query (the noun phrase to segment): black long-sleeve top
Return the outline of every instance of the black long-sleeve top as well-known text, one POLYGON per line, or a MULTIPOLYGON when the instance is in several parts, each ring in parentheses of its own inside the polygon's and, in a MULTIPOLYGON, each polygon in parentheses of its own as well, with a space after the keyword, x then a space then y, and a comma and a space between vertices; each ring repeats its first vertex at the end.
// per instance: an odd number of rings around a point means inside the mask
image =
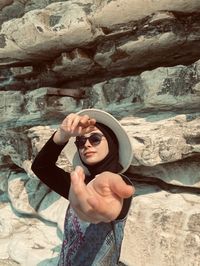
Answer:
POLYGON ((33 162, 31 169, 35 173, 38 178, 50 188, 65 198, 68 199, 69 192, 70 186, 70 174, 62 169, 56 165, 56 163, 60 154, 62 150, 65 146, 67 144, 61 145, 56 144, 53 140, 53 136, 52 136, 43 147, 37 155, 33 162))

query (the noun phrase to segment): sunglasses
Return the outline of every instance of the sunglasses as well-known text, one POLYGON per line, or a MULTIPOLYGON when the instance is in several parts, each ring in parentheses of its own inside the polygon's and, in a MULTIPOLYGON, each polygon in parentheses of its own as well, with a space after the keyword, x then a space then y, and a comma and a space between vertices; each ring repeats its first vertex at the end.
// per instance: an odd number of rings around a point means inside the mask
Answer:
POLYGON ((83 149, 87 140, 89 140, 89 141, 92 146, 96 146, 99 145, 102 139, 103 136, 105 136, 99 133, 94 133, 89 136, 90 137, 80 136, 76 137, 76 139, 75 144, 78 149, 83 149))

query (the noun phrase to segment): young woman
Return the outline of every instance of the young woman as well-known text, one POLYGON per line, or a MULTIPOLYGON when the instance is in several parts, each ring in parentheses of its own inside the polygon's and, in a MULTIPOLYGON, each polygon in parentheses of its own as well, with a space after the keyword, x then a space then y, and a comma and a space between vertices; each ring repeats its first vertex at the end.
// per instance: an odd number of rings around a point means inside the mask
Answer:
POLYGON ((66 215, 64 229, 64 237, 59 261, 57 265, 70 266, 114 266, 118 264, 123 236, 124 226, 134 190, 130 181, 123 173, 127 170, 131 163, 133 154, 131 144, 128 136, 120 124, 114 117, 107 113, 97 109, 86 109, 74 114, 69 114, 63 121, 58 129, 44 146, 35 159, 32 166, 33 172, 47 185, 70 202, 66 215), (63 149, 67 154, 69 159, 75 167, 73 172, 69 173, 56 166, 56 162, 60 153, 63 149))

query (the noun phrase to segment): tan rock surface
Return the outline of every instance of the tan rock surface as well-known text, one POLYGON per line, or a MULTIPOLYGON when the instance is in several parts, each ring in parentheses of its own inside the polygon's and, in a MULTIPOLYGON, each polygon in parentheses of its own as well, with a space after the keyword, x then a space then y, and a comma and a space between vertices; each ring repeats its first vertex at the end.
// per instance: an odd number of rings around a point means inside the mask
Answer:
POLYGON ((199 237, 199 205, 200 203, 199 196, 184 194, 172 194, 162 191, 151 190, 146 187, 140 190, 141 195, 136 196, 133 200, 132 208, 126 227, 125 239, 124 239, 122 251, 122 261, 127 265, 147 266, 154 265, 168 265, 172 266, 177 265, 193 265, 198 266, 200 261, 199 244, 200 246, 199 237))

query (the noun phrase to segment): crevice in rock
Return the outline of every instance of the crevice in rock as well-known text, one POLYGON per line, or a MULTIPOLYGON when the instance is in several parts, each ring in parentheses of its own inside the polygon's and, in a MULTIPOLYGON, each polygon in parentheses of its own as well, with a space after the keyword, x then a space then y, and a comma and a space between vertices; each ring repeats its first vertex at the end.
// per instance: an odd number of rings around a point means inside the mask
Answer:
POLYGON ((151 186, 157 186, 161 189, 167 191, 171 193, 185 193, 196 194, 200 194, 200 187, 183 186, 179 185, 171 184, 164 181, 159 178, 150 176, 145 176, 141 174, 133 173, 129 173, 129 172, 125 174, 129 177, 129 179, 132 181, 133 185, 140 183, 145 184, 147 184, 151 186))

